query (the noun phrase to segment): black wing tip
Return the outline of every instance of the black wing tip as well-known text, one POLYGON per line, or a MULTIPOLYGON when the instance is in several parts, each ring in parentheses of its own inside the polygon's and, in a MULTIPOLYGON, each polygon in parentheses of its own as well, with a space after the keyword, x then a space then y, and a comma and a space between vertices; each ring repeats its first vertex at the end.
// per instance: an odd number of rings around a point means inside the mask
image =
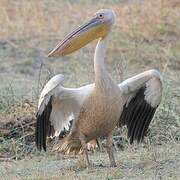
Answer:
POLYGON ((129 106, 124 105, 124 108, 120 118, 119 123, 120 125, 120 123, 127 126, 128 130, 127 137, 129 139, 129 143, 132 144, 135 140, 137 143, 141 143, 144 139, 146 133, 150 123, 153 118, 155 112, 157 108, 158 107, 153 107, 149 104, 146 102, 144 93, 146 89, 145 85, 144 87, 140 88, 138 92, 136 94, 131 100, 128 105, 129 106))
POLYGON ((37 150, 41 152, 42 151, 44 150, 46 153, 46 148, 42 147, 44 148, 40 147, 37 147, 37 150))
POLYGON ((50 126, 50 122, 49 120, 52 109, 52 97, 51 97, 48 103, 44 109, 44 110, 41 114, 37 113, 36 117, 37 117, 36 125, 36 129, 35 136, 36 146, 39 151, 42 151, 42 148, 46 153, 46 139, 48 135, 48 131, 49 131, 51 124, 50 126))
POLYGON ((43 126, 44 126, 44 122, 45 124, 43 116, 39 115, 37 116, 36 131, 35 135, 36 137, 36 146, 39 151, 42 151, 42 148, 45 152, 46 150, 46 136, 45 131, 46 131, 43 126))
POLYGON ((132 132, 131 133, 128 137, 129 140, 130 138, 130 144, 133 144, 135 140, 138 144, 141 143, 142 143, 147 133, 150 123, 154 116, 156 109, 157 108, 153 108, 149 106, 149 113, 144 115, 146 116, 144 117, 142 122, 140 122, 142 123, 138 125, 135 127, 139 129, 137 130, 136 128, 134 133, 134 131, 132 132))
POLYGON ((35 137, 36 135, 36 146, 39 151, 43 150, 42 149, 41 139, 42 133, 41 135, 42 131, 42 119, 40 114, 39 116, 37 112, 37 116, 35 117, 37 117, 36 130, 35 135, 36 133, 35 137))

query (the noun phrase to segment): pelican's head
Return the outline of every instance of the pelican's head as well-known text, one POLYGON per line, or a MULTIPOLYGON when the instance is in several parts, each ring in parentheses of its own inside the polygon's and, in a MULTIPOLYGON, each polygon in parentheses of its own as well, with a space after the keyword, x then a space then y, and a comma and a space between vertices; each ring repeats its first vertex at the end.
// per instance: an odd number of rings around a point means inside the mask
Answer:
POLYGON ((57 56, 63 56, 71 53, 79 49, 95 39, 102 38, 102 39, 107 36, 111 29, 111 28, 115 21, 115 14, 113 10, 106 9, 102 9, 98 11, 97 11, 93 17, 87 22, 69 34, 48 54, 48 57, 57 56))

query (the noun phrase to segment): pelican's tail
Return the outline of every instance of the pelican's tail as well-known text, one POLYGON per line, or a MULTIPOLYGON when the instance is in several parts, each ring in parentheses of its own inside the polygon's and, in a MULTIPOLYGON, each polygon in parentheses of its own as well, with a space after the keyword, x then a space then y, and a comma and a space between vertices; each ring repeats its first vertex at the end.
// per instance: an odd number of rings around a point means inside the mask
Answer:
POLYGON ((82 147, 81 142, 77 135, 73 133, 69 134, 66 138, 65 136, 57 145, 54 145, 53 150, 53 151, 57 151, 62 153, 65 154, 78 154, 82 152, 82 147))

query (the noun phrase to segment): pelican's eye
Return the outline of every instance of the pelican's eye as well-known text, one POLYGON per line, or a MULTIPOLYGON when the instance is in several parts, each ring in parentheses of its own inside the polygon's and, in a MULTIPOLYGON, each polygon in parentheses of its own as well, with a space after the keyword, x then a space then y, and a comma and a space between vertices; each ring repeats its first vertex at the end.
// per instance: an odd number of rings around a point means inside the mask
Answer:
POLYGON ((98 13, 98 18, 101 19, 105 18, 104 17, 102 13, 100 13, 99 15, 98 13))

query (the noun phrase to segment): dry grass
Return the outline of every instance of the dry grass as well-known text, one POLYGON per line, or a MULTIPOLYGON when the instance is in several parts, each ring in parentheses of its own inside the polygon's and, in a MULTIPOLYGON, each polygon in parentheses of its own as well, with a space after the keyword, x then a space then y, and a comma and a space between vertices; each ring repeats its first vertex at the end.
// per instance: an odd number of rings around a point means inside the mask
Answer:
MULTIPOLYGON (((179 145, 180 139, 180 95, 180 79, 179 75, 180 71, 180 4, 178 0, 145 0, 140 3, 120 3, 120 0, 108 1, 104 0, 100 2, 79 0, 75 1, 61 1, 54 0, 50 1, 46 0, 36 1, 34 0, 26 1, 0 0, 0 75, 0 146, 0 157, 9 161, 0 163, 0 175, 7 179, 57 179, 61 178, 68 179, 148 179, 178 179, 180 176, 179 172, 180 162, 180 149, 179 145), (60 73, 65 74, 65 85, 75 87, 95 81, 92 61, 95 43, 93 43, 79 51, 63 58, 48 60, 46 55, 70 29, 72 29, 83 22, 93 13, 99 8, 111 8, 115 10, 118 18, 117 23, 112 32, 112 36, 107 55, 107 66, 113 77, 116 82, 120 82, 121 80, 150 68, 157 68, 162 72, 164 80, 164 86, 163 101, 160 106, 152 124, 146 141, 143 145, 137 146, 138 145, 130 146, 126 140, 126 130, 122 130, 121 134, 124 151, 120 151, 116 153, 119 168, 97 167, 88 170, 84 168, 84 162, 80 160, 62 157, 58 157, 54 154, 39 154, 34 147, 34 141, 33 137, 34 129, 30 124, 35 121, 35 115, 37 100, 40 91, 47 79, 55 74, 60 73), (20 161, 13 160, 24 159, 20 161)), ((101 154, 97 152, 90 156, 96 164, 104 163, 108 166, 108 160, 105 153, 101 154)))
POLYGON ((109 168, 109 164, 108 159, 106 153, 99 153, 91 154, 90 158, 95 164, 95 166, 89 169, 85 168, 83 161, 78 161, 77 157, 71 157, 55 156, 51 154, 47 156, 42 155, 38 157, 27 158, 18 162, 16 161, 10 163, 4 162, 0 165, 0 175, 7 179, 13 178, 14 179, 104 179, 108 180, 115 179, 167 179, 178 180, 180 175, 180 170, 179 145, 171 143, 171 144, 160 146, 153 147, 152 145, 148 148, 144 148, 140 146, 130 148, 125 151, 120 151, 115 153, 116 158, 118 166, 117 168, 109 168), (103 164, 103 167, 98 166, 99 164, 103 164))
POLYGON ((70 3, 70 1, 62 1, 59 3, 55 0, 51 2, 45 0, 37 1, 33 0, 29 1, 11 1, 1 0, 0 5, 1 14, 0 17, 0 23, 2 26, 0 33, 1 40, 25 38, 32 37, 30 38, 39 36, 44 38, 53 35, 62 35, 61 29, 65 29, 67 32, 70 26, 75 26, 77 22, 82 21, 87 18, 98 9, 104 7, 110 7, 114 9, 118 17, 117 26, 122 32, 127 34, 133 39, 143 40, 143 38, 148 41, 157 40, 163 40, 166 36, 170 34, 179 36, 180 30, 180 22, 179 24, 180 12, 179 14, 180 4, 177 0, 156 0, 148 1, 146 0, 142 3, 125 4, 121 3, 109 3, 102 5, 102 3, 98 2, 95 4, 92 2, 86 2, 81 1, 78 3, 70 3), (88 9, 88 6, 93 7, 88 9), (61 10, 65 8, 67 10, 61 10))

